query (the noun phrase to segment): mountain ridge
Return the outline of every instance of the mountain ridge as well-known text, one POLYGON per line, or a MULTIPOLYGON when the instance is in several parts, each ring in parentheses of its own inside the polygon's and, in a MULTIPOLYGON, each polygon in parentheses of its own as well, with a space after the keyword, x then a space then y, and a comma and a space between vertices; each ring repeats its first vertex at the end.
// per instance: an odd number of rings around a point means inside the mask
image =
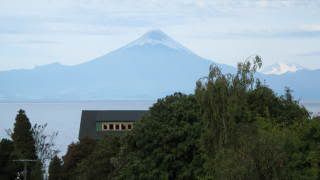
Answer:
MULTIPOLYGON (((128 44, 106 54, 83 63, 70 66, 64 65, 57 63, 41 66, 26 70, 20 70, 4 71, 0 72, 0 101, 35 100, 45 100, 54 101, 66 100, 70 101, 97 100, 153 100, 178 91, 189 94, 193 93, 196 81, 200 78, 207 75, 210 64, 215 64, 221 68, 223 73, 235 73, 236 69, 230 65, 220 64, 201 57, 178 43, 162 32, 156 31, 152 31, 145 34, 128 44)), ((257 73, 262 80, 266 80, 267 84, 281 94, 285 86, 291 87, 297 95, 305 100, 320 100, 320 95, 315 91, 320 91, 320 86, 316 84, 308 82, 308 79, 313 82, 315 78, 320 77, 320 71, 305 70, 301 70, 294 73, 287 73, 279 75, 268 75, 257 73), (305 77, 302 79, 298 76, 305 77)))
MULTIPOLYGON (((4 85, 0 87, 0 96, 2 100, 15 100, 20 99, 35 100, 44 99, 55 100, 59 99, 74 100, 90 100, 113 99, 155 99, 172 93, 178 91, 189 93, 193 92, 196 80, 201 77, 207 74, 210 65, 215 62, 203 58, 193 53, 163 33, 158 31, 155 33, 154 31, 145 34, 142 38, 147 42, 143 44, 132 44, 129 46, 125 46, 89 61, 76 65, 68 66, 57 64, 53 64, 37 67, 31 70, 19 71, 0 72, 0 83, 4 85), (173 45, 180 48, 172 48, 173 45), (146 40, 146 36, 150 39, 146 40)), ((220 67, 228 71, 235 69, 230 66, 221 64, 220 67)), ((139 37, 135 42, 139 41, 139 37)))

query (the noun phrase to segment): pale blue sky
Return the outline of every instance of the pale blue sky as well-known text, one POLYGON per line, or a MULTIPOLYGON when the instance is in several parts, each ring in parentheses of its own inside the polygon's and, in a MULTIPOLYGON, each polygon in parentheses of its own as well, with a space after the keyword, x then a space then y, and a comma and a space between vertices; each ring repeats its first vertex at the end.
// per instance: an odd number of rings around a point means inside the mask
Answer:
POLYGON ((260 54, 264 59, 265 66, 278 62, 297 63, 308 68, 320 69, 320 0, 313 0, 209 0, 90 0, 30 0, 26 1, 16 0, 0 0, 0 70, 4 70, 20 68, 31 68, 35 66, 56 62, 70 65, 84 62, 123 46, 151 29, 160 29, 199 55, 217 62, 233 65, 252 54, 260 54))

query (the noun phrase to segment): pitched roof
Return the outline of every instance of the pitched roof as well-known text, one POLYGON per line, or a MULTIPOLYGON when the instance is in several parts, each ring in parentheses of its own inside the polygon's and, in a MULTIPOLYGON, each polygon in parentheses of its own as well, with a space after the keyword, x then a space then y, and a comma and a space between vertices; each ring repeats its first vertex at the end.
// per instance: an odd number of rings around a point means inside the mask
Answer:
POLYGON ((85 138, 86 137, 90 138, 97 139, 101 138, 107 132, 97 132, 96 129, 96 123, 99 122, 133 122, 138 120, 148 111, 144 110, 83 110, 82 112, 80 128, 79 135, 79 139, 85 138))

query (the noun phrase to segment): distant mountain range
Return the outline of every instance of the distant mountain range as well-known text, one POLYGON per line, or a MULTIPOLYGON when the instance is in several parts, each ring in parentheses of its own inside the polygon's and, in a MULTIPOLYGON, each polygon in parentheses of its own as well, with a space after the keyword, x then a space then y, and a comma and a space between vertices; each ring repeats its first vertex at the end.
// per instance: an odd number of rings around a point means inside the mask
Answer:
MULTIPOLYGON (((193 93, 195 86, 195 82, 200 78, 207 75, 209 67, 213 63, 219 66, 223 72, 236 72, 235 68, 231 66, 223 64, 219 64, 207 59, 200 57, 159 30, 155 30, 147 33, 141 37, 125 46, 100 57, 79 65, 67 66, 56 63, 37 67, 29 70, 18 70, 4 71, 0 72, 0 101, 18 101, 29 100, 36 101, 57 100, 61 101, 68 100, 133 100, 156 99, 178 91, 186 93, 193 93)), ((283 91, 285 85, 292 88, 298 97, 304 100, 320 100, 320 83, 315 83, 320 76, 320 70, 298 70, 295 72, 289 72, 278 75, 269 75, 259 74, 260 78, 265 79, 267 83, 279 93, 283 91)))
POLYGON ((263 78, 268 85, 279 94, 283 94, 284 87, 288 87, 293 90, 293 93, 295 97, 296 98, 303 101, 320 101, 320 85, 319 81, 320 75, 320 70, 312 70, 302 69, 304 70, 299 70, 295 72, 289 72, 279 75, 264 75, 263 78))

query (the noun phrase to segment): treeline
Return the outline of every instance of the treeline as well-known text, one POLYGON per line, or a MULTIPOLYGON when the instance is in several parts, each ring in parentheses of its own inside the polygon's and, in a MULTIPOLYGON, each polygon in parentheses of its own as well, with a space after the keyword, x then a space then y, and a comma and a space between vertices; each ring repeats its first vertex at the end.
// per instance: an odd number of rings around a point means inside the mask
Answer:
POLYGON ((218 67, 212 66, 207 77, 202 78, 197 82, 194 94, 188 95, 177 93, 159 100, 151 107, 149 113, 136 123, 133 130, 122 136, 113 136, 109 135, 98 141, 83 139, 69 146, 68 151, 62 160, 58 158, 53 159, 50 167, 51 179, 190 179, 320 179, 320 118, 312 118, 306 109, 300 105, 292 96, 291 90, 287 88, 283 96, 278 96, 269 88, 253 77, 255 73, 261 66, 261 58, 257 55, 252 62, 248 61, 238 64, 238 70, 236 74, 222 74, 218 67))
POLYGON ((219 68, 212 66, 207 77, 201 78, 196 84, 195 93, 188 95, 177 93, 158 100, 144 117, 136 123, 133 130, 119 136, 107 135, 102 140, 82 139, 78 142, 70 144, 67 152, 61 159, 55 155, 49 166, 49 180, 134 179, 265 179, 320 179, 320 117, 311 117, 307 110, 298 103, 292 96, 291 90, 287 88, 283 96, 276 95, 272 90, 255 78, 254 74, 261 65, 261 58, 257 55, 253 60, 238 64, 238 71, 234 74, 222 74, 219 68))

